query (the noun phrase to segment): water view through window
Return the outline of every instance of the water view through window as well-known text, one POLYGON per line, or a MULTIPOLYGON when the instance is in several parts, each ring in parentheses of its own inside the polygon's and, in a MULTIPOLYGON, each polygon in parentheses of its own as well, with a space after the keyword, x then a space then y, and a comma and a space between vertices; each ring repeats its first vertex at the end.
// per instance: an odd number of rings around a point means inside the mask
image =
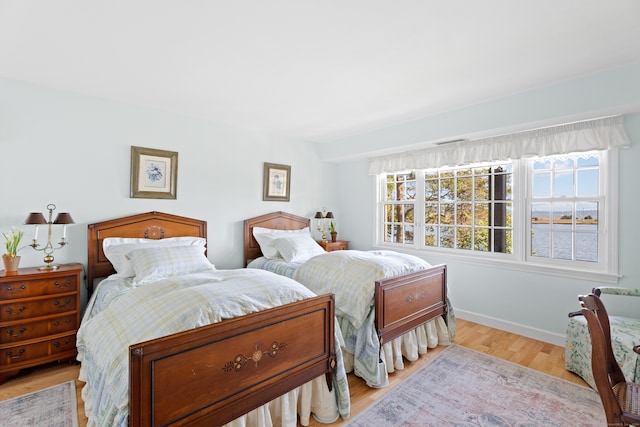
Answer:
POLYGON ((600 162, 598 154, 576 156, 532 161, 532 189, 533 201, 530 205, 531 213, 531 256, 567 260, 598 262, 598 223, 601 194, 599 185, 600 171, 600 162))

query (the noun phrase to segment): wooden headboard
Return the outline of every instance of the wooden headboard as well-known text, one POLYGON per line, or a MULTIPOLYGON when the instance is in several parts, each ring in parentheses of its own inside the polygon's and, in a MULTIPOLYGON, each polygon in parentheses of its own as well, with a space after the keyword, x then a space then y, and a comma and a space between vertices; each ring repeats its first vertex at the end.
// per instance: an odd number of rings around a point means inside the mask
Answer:
POLYGON ((186 236, 207 237, 207 225, 205 221, 153 211, 150 212, 123 217, 88 225, 88 253, 87 286, 90 295, 93 293, 94 279, 106 277, 115 272, 114 268, 103 252, 103 239, 110 237, 145 238, 157 240, 164 238, 186 236))
POLYGON ((280 211, 275 212, 244 220, 244 266, 246 267, 248 262, 263 255, 258 244, 253 235, 253 227, 260 227, 272 229, 291 230, 295 230, 302 229, 306 227, 310 227, 310 219, 280 211))

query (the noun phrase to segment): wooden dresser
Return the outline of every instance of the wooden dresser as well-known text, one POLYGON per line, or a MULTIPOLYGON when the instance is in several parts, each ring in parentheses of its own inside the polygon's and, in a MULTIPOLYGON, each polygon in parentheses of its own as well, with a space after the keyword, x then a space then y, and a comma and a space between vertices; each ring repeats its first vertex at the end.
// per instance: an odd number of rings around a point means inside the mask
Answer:
POLYGON ((9 377, 18 374, 22 369, 54 361, 73 360, 77 357, 75 339, 80 320, 80 290, 82 265, 76 263, 63 265, 53 271, 41 271, 36 268, 21 268, 15 273, 7 273, 3 270, 0 271, 0 384, 9 377))
POLYGON ((349 248, 349 241, 347 241, 337 240, 336 242, 326 241, 327 242, 319 241, 318 240, 318 244, 324 248, 327 252, 339 250, 348 250, 349 248))

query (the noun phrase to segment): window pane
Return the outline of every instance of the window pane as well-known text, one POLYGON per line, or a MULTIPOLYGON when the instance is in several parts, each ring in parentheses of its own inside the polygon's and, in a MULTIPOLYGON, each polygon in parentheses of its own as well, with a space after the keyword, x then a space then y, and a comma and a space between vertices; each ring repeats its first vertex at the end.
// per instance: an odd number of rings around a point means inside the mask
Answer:
POLYGON ((576 229, 582 228, 597 231, 598 227, 598 202, 581 202, 576 204, 576 229))
POLYGON ((576 233, 576 259, 580 261, 593 262, 597 262, 598 258, 598 252, 597 254, 598 244, 598 237, 597 233, 576 233))
POLYGON ((599 171, 596 169, 586 169, 582 170, 577 170, 577 196, 597 196, 599 193, 599 171))
POLYGON ((556 259, 573 260, 573 244, 572 240, 573 234, 569 231, 554 231, 552 234, 552 238, 553 258, 556 259))
POLYGON ((473 191, 472 184, 473 181, 471 177, 464 178, 458 178, 457 181, 456 192, 456 196, 457 200, 472 200, 473 195, 473 191))
POLYGON ((439 222, 438 209, 438 204, 436 203, 429 203, 425 205, 425 223, 428 224, 438 224, 439 222))
POLYGON ((490 251, 489 236, 489 229, 485 228, 476 228, 474 232, 474 249, 477 251, 487 252, 490 251))
POLYGON ((416 195, 416 181, 414 180, 406 183, 406 187, 405 200, 414 200, 416 195))
POLYGON ((533 174, 533 182, 532 197, 536 198, 551 197, 551 172, 537 172, 533 174))
POLYGON ((549 228, 543 225, 542 227, 538 224, 533 224, 531 231, 531 256, 548 258, 550 257, 551 233, 545 230, 549 228))
POLYGON ((414 240, 414 226, 412 225, 406 225, 404 231, 404 243, 409 244, 413 244, 414 240))
POLYGON ((437 246, 437 242, 439 241, 437 233, 438 227, 428 226, 426 227, 425 228, 425 245, 428 246, 437 246))
POLYGON ((572 197, 574 194, 574 180, 573 171, 564 171, 560 172, 556 172, 554 179, 554 186, 553 197, 572 197))
POLYGON ((552 203, 553 228, 556 229, 572 229, 573 221, 573 204, 569 203, 552 203))
POLYGON ((447 178, 441 180, 440 195, 440 200, 453 200, 455 197, 455 179, 447 178))
POLYGON ((551 210, 549 203, 531 203, 531 220, 532 224, 550 224, 551 210))
POLYGON ((548 159, 542 159, 534 161, 532 167, 534 171, 543 170, 550 170, 551 168, 551 161, 548 159))
POLYGON ((472 249, 472 228, 460 227, 457 230, 457 248, 462 249, 472 249))
POLYGON ((489 200, 490 192, 489 190, 490 186, 490 179, 488 175, 479 175, 475 177, 475 200, 489 200))
POLYGON ((446 224, 453 225, 455 222, 455 205, 452 203, 441 203, 440 208, 440 224, 446 224))
POLYGON ((490 203, 475 203, 474 206, 475 215, 474 218, 474 224, 478 226, 485 226, 489 225, 489 215, 490 203))
POLYGON ((473 216, 472 215, 472 211, 473 203, 460 203, 458 205, 456 223, 458 225, 472 225, 473 216))
POLYGON ((455 228, 453 227, 448 227, 440 227, 440 246, 446 248, 454 248, 454 240, 455 240, 454 236, 455 228))
POLYGON ((414 208, 412 204, 405 204, 404 207, 404 216, 403 221, 406 223, 414 223, 414 208))
POLYGON ((592 155, 586 158, 580 157, 578 157, 577 164, 578 167, 599 166, 599 156, 597 155, 592 155))
POLYGON ((439 197, 439 184, 438 180, 426 180, 425 183, 425 200, 428 201, 437 201, 439 197))

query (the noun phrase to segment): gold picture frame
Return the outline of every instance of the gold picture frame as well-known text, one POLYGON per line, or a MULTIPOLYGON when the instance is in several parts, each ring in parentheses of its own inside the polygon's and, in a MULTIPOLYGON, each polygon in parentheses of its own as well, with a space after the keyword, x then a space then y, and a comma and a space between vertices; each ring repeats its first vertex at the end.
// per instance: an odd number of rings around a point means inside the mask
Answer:
POLYGON ((177 181, 178 153, 176 152, 135 146, 131 146, 131 164, 130 197, 135 198, 170 199, 177 199, 177 181))
POLYGON ((264 166, 263 189, 263 201, 290 201, 290 184, 291 166, 279 164, 267 163, 265 161, 264 166))

